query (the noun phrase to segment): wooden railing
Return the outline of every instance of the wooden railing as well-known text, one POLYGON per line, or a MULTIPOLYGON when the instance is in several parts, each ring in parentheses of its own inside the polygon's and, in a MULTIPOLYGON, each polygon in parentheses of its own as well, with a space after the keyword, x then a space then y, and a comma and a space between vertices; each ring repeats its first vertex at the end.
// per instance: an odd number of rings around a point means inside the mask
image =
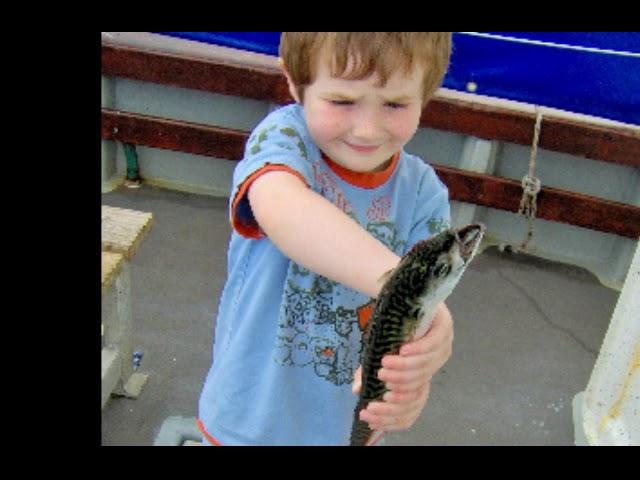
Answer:
MULTIPOLYGON (((268 101, 279 104, 291 103, 284 76, 275 68, 192 57, 134 47, 102 43, 102 75, 123 77, 149 82, 268 101)), ((102 108, 102 138, 195 154, 234 160, 240 160, 249 133, 231 129, 102 108)), ((421 118, 421 125, 498 141, 531 145, 536 117, 531 113, 448 98, 436 98, 430 101, 421 118)), ((567 118, 545 117, 539 140, 539 148, 640 168, 640 133, 634 129, 590 124, 567 118)), ((537 217, 634 238, 640 237, 640 207, 544 186, 538 196, 537 217)), ((519 181, 442 166, 433 165, 448 188, 452 199, 514 212, 518 210, 522 190, 519 181)))

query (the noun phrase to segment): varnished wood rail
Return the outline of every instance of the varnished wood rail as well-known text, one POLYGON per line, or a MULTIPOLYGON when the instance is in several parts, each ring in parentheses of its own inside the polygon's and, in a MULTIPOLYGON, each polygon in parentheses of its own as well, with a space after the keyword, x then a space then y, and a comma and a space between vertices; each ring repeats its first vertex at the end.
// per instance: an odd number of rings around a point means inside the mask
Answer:
MULTIPOLYGON (((640 208, 635 206, 555 188, 543 186, 537 197, 537 218, 564 223, 632 238, 640 238, 640 208)), ((521 182, 514 180, 437 165, 432 166, 449 189, 451 199, 514 212, 518 211, 522 191, 521 182)))
MULTIPOLYGON (((102 109, 102 138, 152 147, 237 161, 242 158, 248 132, 150 116, 134 113, 102 109)), ((634 206, 544 186, 538 196, 537 217, 633 238, 640 237, 640 208, 634 206)), ((519 181, 437 165, 433 165, 439 176, 449 188, 451 199, 513 212, 517 212, 522 191, 519 181)))

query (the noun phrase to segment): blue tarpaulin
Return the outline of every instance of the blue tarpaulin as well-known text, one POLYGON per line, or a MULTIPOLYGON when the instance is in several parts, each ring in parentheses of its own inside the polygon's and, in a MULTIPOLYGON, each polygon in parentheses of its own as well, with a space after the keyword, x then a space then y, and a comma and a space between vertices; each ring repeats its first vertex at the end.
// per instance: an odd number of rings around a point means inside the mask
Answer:
MULTIPOLYGON (((443 82, 444 87, 461 91, 472 91, 478 94, 518 101, 640 125, 640 32, 455 32, 453 36, 453 51, 450 68, 443 82)), ((277 56, 280 32, 156 32, 162 34, 277 56)))

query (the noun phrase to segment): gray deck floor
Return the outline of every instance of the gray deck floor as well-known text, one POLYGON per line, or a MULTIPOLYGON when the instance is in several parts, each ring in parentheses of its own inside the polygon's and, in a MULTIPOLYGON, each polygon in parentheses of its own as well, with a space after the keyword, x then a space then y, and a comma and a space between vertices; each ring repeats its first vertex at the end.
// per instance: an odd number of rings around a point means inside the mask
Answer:
MULTIPOLYGON (((387 435, 387 445, 574 445, 572 398, 586 387, 619 293, 603 286, 587 271, 521 254, 515 255, 489 249, 475 259, 448 303, 455 320, 454 355, 433 380, 429 403, 415 426, 407 432, 387 435)), ((143 185, 141 189, 121 189, 102 195, 102 204, 153 212, 153 226, 131 263, 135 349, 145 352, 139 370, 150 377, 138 399, 112 398, 102 412, 102 445, 153 445, 166 419, 177 416, 195 417, 200 388, 210 364, 213 330, 218 299, 225 277, 226 249, 230 233, 226 199, 181 193, 143 185)))

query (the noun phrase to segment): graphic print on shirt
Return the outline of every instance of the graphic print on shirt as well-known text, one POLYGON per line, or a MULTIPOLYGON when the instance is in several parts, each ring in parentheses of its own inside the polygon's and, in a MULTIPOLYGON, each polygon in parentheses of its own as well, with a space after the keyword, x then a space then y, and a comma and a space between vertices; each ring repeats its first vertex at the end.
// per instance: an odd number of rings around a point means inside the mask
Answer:
MULTIPOLYGON (((295 129, 288 127, 282 127, 279 131, 286 136, 296 140, 297 151, 291 143, 279 142, 275 143, 280 147, 300 155, 306 160, 307 158, 307 151, 301 137, 295 129)), ((266 127, 252 134, 248 142, 247 148, 251 155, 256 155, 262 151, 261 144, 268 140, 269 135, 268 134, 276 129, 277 125, 273 125, 270 127, 266 127)))
POLYGON ((378 222, 385 221, 389 217, 391 206, 391 199, 387 196, 379 196, 372 199, 371 206, 367 209, 366 214, 367 218, 372 222, 378 222))
POLYGON ((392 222, 386 222, 382 221, 380 222, 374 222, 366 224, 366 230, 378 240, 385 244, 387 247, 398 255, 402 255, 406 242, 405 240, 398 238, 397 230, 392 222))
MULTIPOLYGON (((338 386, 351 383, 354 371, 359 362, 362 346, 361 339, 363 315, 362 307, 371 303, 371 299, 336 282, 330 280, 292 262, 287 278, 284 295, 284 303, 279 322, 278 349, 276 360, 279 364, 313 369, 316 375, 338 386)), ((394 223, 388 221, 390 202, 383 197, 375 197, 371 203, 368 218, 365 229, 376 238, 400 255, 407 241, 399 239, 394 223)), ((315 177, 323 194, 347 214, 358 221, 346 198, 331 177, 316 170, 315 177)))
POLYGON ((332 203, 346 214, 350 216, 357 221, 351 205, 342 190, 337 183, 332 174, 320 167, 318 163, 314 163, 313 166, 314 186, 314 190, 332 203))
POLYGON ((345 385, 353 380, 354 363, 360 356, 359 332, 354 323, 356 310, 334 305, 334 297, 355 296, 355 292, 350 291, 339 284, 312 272, 296 264, 292 264, 288 282, 285 288, 285 300, 279 323, 277 363, 281 364, 313 369, 316 375, 336 385, 345 385))

